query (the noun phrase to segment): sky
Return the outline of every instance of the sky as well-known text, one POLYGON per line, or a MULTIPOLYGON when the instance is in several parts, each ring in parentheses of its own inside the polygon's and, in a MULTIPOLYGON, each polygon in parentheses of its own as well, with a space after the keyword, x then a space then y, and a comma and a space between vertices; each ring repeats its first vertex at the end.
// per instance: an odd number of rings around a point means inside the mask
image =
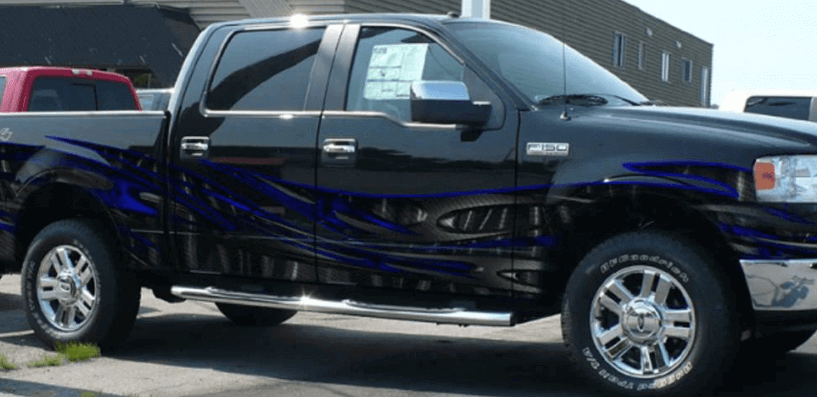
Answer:
POLYGON ((817 90, 817 1, 813 0, 624 0, 644 11, 672 25, 714 45, 713 52, 711 104, 718 104, 727 93, 734 90, 775 89, 804 89, 817 90))

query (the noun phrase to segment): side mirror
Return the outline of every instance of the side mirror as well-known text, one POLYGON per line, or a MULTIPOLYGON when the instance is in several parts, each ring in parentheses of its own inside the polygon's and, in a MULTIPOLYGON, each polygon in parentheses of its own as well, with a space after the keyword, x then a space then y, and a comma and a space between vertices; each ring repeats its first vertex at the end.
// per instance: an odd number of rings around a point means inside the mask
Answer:
POLYGON ((474 127, 483 126, 491 116, 491 104, 487 102, 471 102, 467 88, 464 83, 456 81, 414 81, 411 85, 410 92, 411 114, 412 121, 425 123, 448 124, 462 124, 474 127))

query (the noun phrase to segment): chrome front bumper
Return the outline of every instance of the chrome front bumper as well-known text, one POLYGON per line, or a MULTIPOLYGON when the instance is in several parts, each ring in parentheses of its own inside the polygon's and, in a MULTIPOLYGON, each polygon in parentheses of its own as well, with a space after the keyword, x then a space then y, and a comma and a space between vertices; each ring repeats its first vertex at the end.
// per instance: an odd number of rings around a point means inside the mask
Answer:
POLYGON ((758 311, 800 311, 817 310, 817 259, 797 259, 795 260, 741 260, 740 263, 743 269, 754 309, 758 311))

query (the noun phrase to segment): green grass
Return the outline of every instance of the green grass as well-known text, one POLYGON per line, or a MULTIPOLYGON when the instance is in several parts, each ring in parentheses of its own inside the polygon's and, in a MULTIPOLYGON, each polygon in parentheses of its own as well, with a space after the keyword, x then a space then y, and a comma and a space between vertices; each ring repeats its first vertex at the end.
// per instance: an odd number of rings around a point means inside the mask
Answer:
MULTIPOLYGON (((64 360, 68 360, 70 362, 74 362, 86 360, 97 357, 101 355, 99 347, 94 344, 73 342, 63 343, 57 342, 54 348, 58 354, 54 356, 43 355, 42 359, 33 361, 28 364, 28 367, 61 366, 64 360)), ((5 357, 0 356, 0 360, 5 357)))
POLYGON ((87 343, 70 342, 66 343, 56 343, 55 350, 66 358, 70 362, 74 362, 86 360, 93 358, 100 357, 101 353, 99 347, 95 345, 87 343))
POLYGON ((28 363, 28 367, 36 367, 55 366, 59 366, 63 363, 64 357, 63 355, 59 354, 55 356, 49 356, 44 354, 42 359, 33 361, 28 363))
POLYGON ((5 370, 12 370, 17 368, 17 366, 8 361, 7 357, 4 355, 0 354, 0 369, 5 370))

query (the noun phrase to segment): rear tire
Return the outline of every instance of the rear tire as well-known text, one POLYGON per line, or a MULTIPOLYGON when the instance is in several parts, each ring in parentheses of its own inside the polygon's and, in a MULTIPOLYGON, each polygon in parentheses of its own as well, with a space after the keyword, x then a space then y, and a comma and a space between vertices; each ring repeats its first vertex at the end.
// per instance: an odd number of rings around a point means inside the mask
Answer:
POLYGON ((29 247, 22 269, 21 287, 26 315, 36 337, 52 348, 59 342, 75 341, 96 344, 103 352, 114 349, 125 340, 134 323, 139 306, 140 290, 138 283, 123 267, 114 241, 106 236, 97 226, 87 220, 71 219, 50 224, 38 233, 29 247))
POLYGON ((297 311, 291 310, 268 308, 220 303, 216 303, 218 310, 235 324, 243 326, 261 327, 278 325, 282 323, 295 315, 297 311))
POLYGON ((739 344, 739 330, 734 302, 730 299, 724 278, 709 255, 693 243, 667 233, 651 231, 642 231, 619 235, 599 245, 584 258, 569 279, 563 303, 562 318, 563 336, 576 368, 605 391, 630 396, 657 395, 693 395, 697 392, 711 392, 735 359, 739 344))

